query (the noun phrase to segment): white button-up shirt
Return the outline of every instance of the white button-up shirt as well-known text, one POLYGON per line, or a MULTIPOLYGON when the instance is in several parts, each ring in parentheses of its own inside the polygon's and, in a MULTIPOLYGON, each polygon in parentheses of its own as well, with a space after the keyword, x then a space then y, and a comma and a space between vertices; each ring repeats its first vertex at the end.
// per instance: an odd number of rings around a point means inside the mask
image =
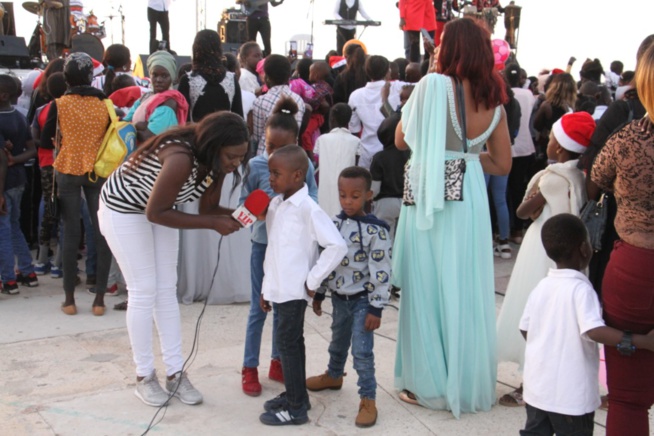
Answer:
POLYGON ((385 83, 384 79, 379 81, 368 82, 364 88, 357 89, 350 95, 348 103, 353 112, 350 120, 349 127, 350 131, 355 134, 362 131, 361 140, 361 146, 362 150, 359 162, 359 166, 369 169, 372 161, 372 157, 378 152, 383 150, 383 146, 377 136, 377 131, 380 125, 385 119, 380 110, 382 106, 381 90, 385 83))
MULTIPOLYGON (((363 7, 362 0, 359 0, 358 12, 364 19, 369 21, 373 21, 372 19, 363 7)), ((340 15, 341 0, 337 0, 335 3, 334 12, 334 18, 338 20, 343 19, 340 15)), ((355 0, 344 0, 348 8, 352 8, 354 6, 355 0)), ((356 29, 356 26, 337 26, 349 30, 356 29)))
POLYGON ((148 0, 148 7, 157 11, 168 11, 172 0, 148 0))
POLYGON ((306 183, 303 188, 284 201, 282 194, 276 197, 271 202, 267 213, 266 224, 268 235, 268 243, 264 263, 264 278, 262 286, 262 294, 265 300, 275 303, 282 303, 299 299, 311 300, 305 289, 305 282, 310 290, 317 290, 323 281, 340 263, 347 252, 347 247, 341 235, 328 215, 309 197, 306 183), (324 247, 323 251, 319 254, 319 247, 324 247))

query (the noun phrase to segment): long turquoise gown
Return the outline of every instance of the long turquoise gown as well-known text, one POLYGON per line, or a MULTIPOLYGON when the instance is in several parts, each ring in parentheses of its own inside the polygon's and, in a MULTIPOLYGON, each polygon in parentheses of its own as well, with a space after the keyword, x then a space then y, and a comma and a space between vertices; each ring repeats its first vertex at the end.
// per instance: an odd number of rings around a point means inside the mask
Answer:
POLYGON ((496 343, 494 281, 491 227, 486 186, 479 157, 482 147, 499 122, 502 110, 498 107, 486 132, 479 137, 468 141, 467 168, 464 179, 463 202, 440 201, 443 195, 444 160, 463 156, 461 128, 457 120, 452 80, 437 74, 429 74, 419 83, 403 110, 403 128, 406 140, 413 152, 411 165, 422 167, 422 173, 413 181, 427 185, 421 189, 414 186, 416 206, 402 206, 393 253, 394 283, 402 289, 395 371, 395 385, 398 390, 406 389, 415 394, 420 404, 431 409, 450 410, 457 419, 461 412, 488 411, 495 402, 496 369, 496 343))

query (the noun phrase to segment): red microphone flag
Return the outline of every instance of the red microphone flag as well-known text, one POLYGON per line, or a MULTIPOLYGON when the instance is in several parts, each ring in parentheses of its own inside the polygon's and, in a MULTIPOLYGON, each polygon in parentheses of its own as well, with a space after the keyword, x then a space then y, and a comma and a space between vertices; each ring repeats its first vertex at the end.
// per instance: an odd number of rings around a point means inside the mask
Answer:
POLYGON ((266 193, 262 189, 257 189, 250 193, 242 206, 238 207, 232 215, 243 227, 250 227, 257 220, 257 216, 263 213, 268 206, 270 199, 266 193))

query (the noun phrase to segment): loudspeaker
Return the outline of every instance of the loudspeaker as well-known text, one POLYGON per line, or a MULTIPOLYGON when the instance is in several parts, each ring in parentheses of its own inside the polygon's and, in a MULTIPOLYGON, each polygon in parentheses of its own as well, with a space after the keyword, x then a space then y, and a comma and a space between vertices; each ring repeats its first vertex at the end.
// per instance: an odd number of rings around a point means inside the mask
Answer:
POLYGON ((246 21, 242 20, 236 20, 224 21, 224 20, 219 22, 218 28, 218 32, 223 43, 242 43, 246 42, 248 37, 247 30, 246 21))
POLYGON ((30 69, 30 60, 24 37, 6 36, 0 36, 0 65, 7 68, 15 68, 30 69))
MULTIPOLYGON (((147 69, 147 60, 150 55, 140 54, 135 66, 134 71, 135 75, 142 77, 149 77, 149 72, 147 69)), ((193 62, 191 56, 182 56, 174 55, 176 61, 176 65, 178 70, 184 64, 193 62)))

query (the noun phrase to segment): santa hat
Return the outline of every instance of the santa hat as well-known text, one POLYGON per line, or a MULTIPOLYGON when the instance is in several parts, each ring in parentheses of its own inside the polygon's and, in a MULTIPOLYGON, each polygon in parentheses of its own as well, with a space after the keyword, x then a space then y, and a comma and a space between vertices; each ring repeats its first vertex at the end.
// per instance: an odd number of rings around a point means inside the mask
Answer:
POLYGON ((329 59, 329 64, 332 69, 337 69, 346 65, 346 60, 344 57, 340 56, 331 56, 329 59))
POLYGON ((97 76, 102 75, 103 72, 105 68, 103 64, 95 59, 92 59, 93 67, 93 73, 94 77, 97 76))
POLYGON ((591 115, 586 112, 576 112, 567 114, 560 118, 552 127, 552 133, 560 145, 565 149, 572 152, 580 154, 584 153, 589 145, 596 126, 595 122, 591 115))
POLYGON ((565 71, 561 69, 557 68, 554 68, 551 72, 552 75, 557 75, 565 73, 565 71))

